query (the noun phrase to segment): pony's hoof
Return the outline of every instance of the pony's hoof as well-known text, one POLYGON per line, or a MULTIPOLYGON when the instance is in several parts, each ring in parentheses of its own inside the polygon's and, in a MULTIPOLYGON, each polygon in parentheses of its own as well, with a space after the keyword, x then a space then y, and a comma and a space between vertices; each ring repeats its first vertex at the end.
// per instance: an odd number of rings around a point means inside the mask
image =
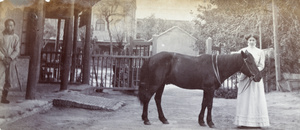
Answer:
POLYGON ((164 124, 168 124, 170 123, 166 120, 161 122, 164 124))
POLYGON ((215 125, 209 125, 210 128, 216 128, 215 125))
POLYGON ((212 123, 210 123, 208 124, 210 128, 216 128, 214 124, 212 123))
POLYGON ((201 126, 205 126, 207 125, 203 122, 199 122, 199 125, 201 126))
POLYGON ((159 118, 160 121, 164 124, 169 124, 168 120, 164 117, 163 118, 159 118))
POLYGON ((144 125, 151 125, 150 121, 144 121, 144 125))

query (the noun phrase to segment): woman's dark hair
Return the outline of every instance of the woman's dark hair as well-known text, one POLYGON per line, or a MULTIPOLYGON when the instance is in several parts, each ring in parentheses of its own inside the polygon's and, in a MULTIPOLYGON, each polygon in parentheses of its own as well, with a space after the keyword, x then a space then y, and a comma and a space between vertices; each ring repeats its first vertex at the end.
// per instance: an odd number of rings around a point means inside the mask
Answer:
POLYGON ((256 41, 259 41, 259 37, 260 36, 251 34, 247 36, 244 38, 248 41, 249 38, 252 37, 256 39, 256 41))
POLYGON ((15 26, 15 21, 12 19, 7 19, 4 24, 5 24, 6 27, 11 20, 15 26))

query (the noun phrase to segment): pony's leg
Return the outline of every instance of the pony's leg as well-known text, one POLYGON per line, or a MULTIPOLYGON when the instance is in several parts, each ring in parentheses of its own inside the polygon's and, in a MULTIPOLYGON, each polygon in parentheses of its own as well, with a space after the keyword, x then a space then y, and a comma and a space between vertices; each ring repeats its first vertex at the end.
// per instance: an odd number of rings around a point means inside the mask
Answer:
POLYGON ((202 103, 202 107, 198 118, 198 122, 200 126, 206 126, 206 125, 203 119, 204 119, 205 110, 207 105, 207 95, 205 91, 204 92, 202 103))
POLYGON ((169 124, 169 123, 165 117, 163 113, 162 107, 161 106, 161 102, 162 94, 164 90, 164 87, 166 86, 162 85, 158 90, 156 93, 155 98, 155 100, 157 108, 158 114, 160 121, 164 124, 169 124))
POLYGON ((207 92, 207 111, 208 109, 207 114, 207 123, 210 128, 215 128, 215 126, 212 120, 211 113, 213 105, 214 90, 211 90, 207 92))
POLYGON ((151 124, 148 118, 148 105, 151 98, 149 99, 145 99, 143 103, 143 107, 142 120, 143 120, 145 125, 151 125, 151 124))

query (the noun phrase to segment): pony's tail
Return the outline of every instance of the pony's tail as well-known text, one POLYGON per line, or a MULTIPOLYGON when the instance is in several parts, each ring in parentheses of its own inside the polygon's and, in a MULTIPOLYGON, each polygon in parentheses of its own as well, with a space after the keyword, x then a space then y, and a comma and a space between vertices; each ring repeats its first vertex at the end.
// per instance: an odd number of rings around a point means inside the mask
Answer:
POLYGON ((141 68, 140 79, 140 81, 138 91, 138 97, 140 101, 141 104, 145 104, 144 103, 147 99, 148 95, 147 97, 148 94, 147 94, 149 83, 149 59, 145 59, 143 64, 141 68))

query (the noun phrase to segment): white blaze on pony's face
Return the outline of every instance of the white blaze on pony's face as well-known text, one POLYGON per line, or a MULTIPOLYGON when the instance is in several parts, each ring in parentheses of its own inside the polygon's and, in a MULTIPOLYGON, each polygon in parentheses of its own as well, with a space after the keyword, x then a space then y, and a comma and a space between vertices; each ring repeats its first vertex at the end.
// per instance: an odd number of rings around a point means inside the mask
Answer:
POLYGON ((254 58, 252 55, 252 54, 247 51, 243 52, 243 50, 241 53, 244 61, 243 61, 244 63, 242 64, 244 64, 241 69, 241 72, 248 76, 248 77, 252 77, 255 82, 259 82, 261 80, 261 76, 262 77, 260 72, 257 66, 256 65, 254 58))

